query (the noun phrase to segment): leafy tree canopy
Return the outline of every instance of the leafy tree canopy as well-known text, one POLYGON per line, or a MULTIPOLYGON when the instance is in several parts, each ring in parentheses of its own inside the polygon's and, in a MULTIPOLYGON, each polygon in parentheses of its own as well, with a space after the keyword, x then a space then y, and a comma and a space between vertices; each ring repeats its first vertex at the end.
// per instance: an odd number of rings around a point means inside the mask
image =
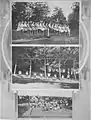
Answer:
POLYGON ((65 18, 64 14, 62 10, 62 8, 55 7, 53 11, 52 20, 54 23, 63 24, 67 24, 66 17, 65 18))
POLYGON ((21 21, 31 21, 36 22, 43 21, 48 14, 49 12, 49 8, 46 2, 28 2, 30 3, 26 2, 15 2, 17 3, 13 3, 12 8, 12 19, 13 23, 12 27, 15 28, 17 28, 18 22, 21 21))
POLYGON ((69 14, 68 19, 68 23, 70 27, 73 31, 75 29, 79 30, 79 2, 74 2, 71 8, 72 8, 72 13, 69 14))
POLYGON ((24 65, 26 66, 28 65, 29 67, 30 61, 32 58, 34 63, 35 61, 35 63, 38 62, 38 61, 35 60, 38 59, 39 61, 40 62, 42 62, 39 64, 43 64, 44 62, 43 60, 47 59, 47 64, 48 62, 50 66, 53 66, 58 67, 59 62, 59 58, 61 62, 62 61, 64 62, 61 64, 64 64, 64 66, 68 59, 69 60, 75 60, 76 64, 80 63, 79 62, 79 48, 67 48, 69 47, 65 48, 61 48, 51 47, 52 48, 48 47, 44 48, 45 47, 28 47, 30 48, 23 47, 19 48, 15 47, 17 48, 13 48, 13 55, 12 53, 13 64, 17 64, 16 63, 19 62, 18 64, 22 64, 24 67, 24 65))

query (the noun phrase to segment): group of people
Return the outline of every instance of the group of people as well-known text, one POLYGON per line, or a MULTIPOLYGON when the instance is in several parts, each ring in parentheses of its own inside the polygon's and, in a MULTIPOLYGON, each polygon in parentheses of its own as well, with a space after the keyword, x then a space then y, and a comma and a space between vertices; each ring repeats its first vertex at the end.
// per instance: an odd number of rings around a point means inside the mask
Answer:
POLYGON ((30 107, 33 108, 41 108, 41 110, 46 111, 52 111, 61 110, 62 108, 71 109, 72 102, 71 98, 67 98, 69 99, 62 97, 56 97, 42 96, 31 96, 30 99, 30 107))
POLYGON ((67 36, 67 33, 70 37, 70 29, 68 25, 64 25, 53 23, 38 22, 29 22, 23 21, 18 23, 17 31, 28 31, 28 30, 32 32, 30 33, 36 34, 34 33, 38 34, 40 32, 44 33, 44 31, 47 31, 47 34, 48 36, 50 31, 61 34, 65 33, 67 36))
MULTIPOLYGON (((27 98, 27 95, 25 100, 24 98, 24 103, 22 102, 23 105, 25 103, 29 101, 29 105, 31 109, 38 108, 39 108, 43 111, 54 111, 64 109, 70 109, 71 111, 72 107, 72 98, 70 97, 66 98, 68 97, 60 97, 46 96, 28 96, 27 98)), ((21 99, 23 98, 21 97, 20 97, 21 99)))
MULTIPOLYGON (((46 72, 46 77, 51 78, 56 78, 57 79, 58 78, 59 80, 59 75, 62 79, 65 78, 70 79, 79 80, 79 75, 76 70, 77 69, 70 68, 60 69, 60 71, 59 73, 59 69, 55 68, 57 69, 48 69, 46 72)), ((37 75, 39 78, 39 75, 41 79, 44 75, 45 77, 44 72, 39 73, 41 72, 32 72, 32 76, 37 78, 37 75)))
MULTIPOLYGON (((51 68, 50 72, 48 69, 46 72, 46 77, 49 78, 53 78, 57 79, 58 78, 59 80, 59 76, 63 79, 64 78, 70 79, 79 80, 79 75, 76 71, 76 70, 69 68, 67 69, 61 69, 61 72, 60 70, 61 73, 59 73, 59 69, 54 69, 52 70, 51 68), (61 75, 59 75, 59 74, 60 74, 61 75)), ((43 78, 42 79, 45 77, 44 72, 40 71, 42 72, 35 72, 33 71, 31 75, 32 78, 41 78, 39 79, 43 78)), ((26 76, 29 76, 29 71, 26 71, 25 75, 26 73, 26 76)), ((19 71, 18 74, 21 75, 22 73, 22 71, 19 71)))

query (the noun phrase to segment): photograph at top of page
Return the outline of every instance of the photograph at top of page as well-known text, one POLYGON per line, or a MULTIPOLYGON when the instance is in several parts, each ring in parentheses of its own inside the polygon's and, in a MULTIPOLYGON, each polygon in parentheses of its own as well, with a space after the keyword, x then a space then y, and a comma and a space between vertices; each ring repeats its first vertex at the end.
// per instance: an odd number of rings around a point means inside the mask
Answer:
POLYGON ((80 2, 68 1, 48 1, 44 2, 13 2, 12 5, 12 17, 11 15, 12 21, 12 44, 79 44, 79 31, 80 13, 80 2))

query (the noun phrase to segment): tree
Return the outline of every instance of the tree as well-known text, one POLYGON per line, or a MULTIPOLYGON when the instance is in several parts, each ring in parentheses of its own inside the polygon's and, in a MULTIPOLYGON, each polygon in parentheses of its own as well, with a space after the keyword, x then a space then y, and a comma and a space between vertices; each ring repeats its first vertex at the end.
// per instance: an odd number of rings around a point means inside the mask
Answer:
POLYGON ((18 96, 18 104, 29 103, 29 96, 27 95, 25 96, 18 96))
POLYGON ((42 59, 44 58, 44 53, 43 55, 44 51, 44 48, 40 47, 41 48, 35 47, 28 47, 30 48, 24 47, 19 47, 21 48, 17 47, 14 47, 12 51, 13 51, 12 58, 13 63, 12 61, 12 66, 13 70, 12 68, 13 72, 15 68, 16 69, 15 67, 17 66, 18 69, 16 71, 19 69, 22 69, 23 73, 24 71, 24 74, 27 69, 30 73, 30 77, 31 75, 31 70, 33 67, 33 63, 37 64, 35 63, 38 62, 39 62, 40 65, 43 65, 43 63, 42 59), (36 61, 37 57, 39 60, 36 61), (32 68, 31 66, 32 63, 32 68))
POLYGON ((12 28, 15 29, 17 28, 19 20, 20 21, 24 21, 26 17, 25 11, 26 7, 26 2, 16 2, 12 4, 12 28))
POLYGON ((31 18, 30 17, 31 21, 38 22, 43 21, 50 11, 49 12, 49 8, 46 2, 35 2, 33 6, 33 14, 31 18))
MULTIPOLYGON (((61 48, 60 55, 63 59, 63 65, 65 65, 65 64, 68 60, 73 61, 74 61, 75 65, 74 63, 74 68, 78 68, 80 66, 76 66, 79 64, 79 48, 75 47, 76 48, 72 47, 70 48, 66 47, 68 48, 61 48)), ((71 63, 70 63, 71 65, 73 64, 71 63)), ((68 63, 69 63, 69 62, 68 61, 68 63)))
POLYGON ((13 47, 12 50, 12 72, 15 74, 17 70, 16 66, 17 68, 17 65, 21 65, 18 63, 21 63, 20 59, 22 54, 25 52, 24 48, 22 47, 13 47))
POLYGON ((61 69, 64 68, 73 68, 74 66, 74 69, 78 69, 79 67, 79 48, 73 47, 70 48, 66 47, 68 48, 63 47, 59 48, 55 47, 28 47, 30 48, 26 47, 20 47, 22 48, 15 47, 17 48, 13 48, 13 52, 12 56, 13 60, 13 65, 17 64, 19 69, 20 67, 22 71, 26 70, 30 72, 30 77, 31 75, 31 70, 35 72, 35 71, 40 73, 41 72, 45 72, 45 76, 46 76, 47 70, 47 68, 53 70, 51 71, 58 70, 60 74, 61 73, 61 69))
POLYGON ((56 7, 53 12, 52 17, 51 17, 53 22, 60 24, 62 24, 62 25, 67 23, 66 18, 64 15, 63 10, 62 12, 62 8, 60 8, 56 7))
POLYGON ((79 30, 79 2, 74 2, 71 8, 72 8, 72 13, 69 14, 68 19, 68 23, 71 30, 75 30, 75 28, 78 32, 79 30))
POLYGON ((49 9, 47 3, 45 2, 16 2, 12 4, 12 22, 13 24, 12 25, 13 29, 16 29, 18 25, 18 22, 21 21, 28 21, 26 22, 31 21, 36 22, 43 21, 48 14, 49 13, 49 9))

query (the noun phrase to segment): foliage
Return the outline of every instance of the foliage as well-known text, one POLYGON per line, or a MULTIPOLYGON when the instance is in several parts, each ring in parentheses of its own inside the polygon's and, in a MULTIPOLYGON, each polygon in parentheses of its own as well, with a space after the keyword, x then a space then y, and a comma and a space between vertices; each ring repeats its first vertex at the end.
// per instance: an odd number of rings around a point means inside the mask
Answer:
POLYGON ((12 21, 12 27, 13 29, 17 28, 18 24, 18 22, 23 20, 24 21, 26 17, 25 8, 26 10, 26 4, 28 3, 24 2, 15 2, 17 3, 13 3, 12 8, 12 19, 13 23, 12 21))
POLYGON ((33 22, 39 22, 44 21, 44 23, 54 23, 61 24, 63 25, 68 24, 71 30, 72 31, 76 29, 77 31, 75 32, 79 33, 79 2, 74 2, 72 5, 72 13, 70 13, 68 17, 68 21, 67 21, 65 16, 64 15, 62 8, 58 7, 55 7, 53 11, 53 14, 52 15, 48 15, 50 14, 50 10, 48 5, 47 2, 16 2, 12 4, 12 27, 13 29, 17 29, 18 24, 20 21, 24 21, 32 23, 33 22))
POLYGON ((13 2, 12 9, 12 22, 13 20, 12 25, 13 29, 16 29, 18 25, 18 22, 21 21, 25 21, 29 22, 27 21, 36 22, 44 21, 45 23, 49 23, 51 22, 61 24, 67 24, 66 17, 64 15, 62 8, 57 8, 59 7, 54 8, 53 14, 50 16, 49 15, 50 12, 49 7, 47 3, 48 2, 15 2, 14 4, 13 2))
POLYGON ((24 66, 29 66, 30 64, 30 60, 32 60, 34 64, 38 64, 37 63, 43 67, 44 60, 46 60, 47 64, 49 64, 49 66, 55 66, 57 69, 59 62, 58 62, 59 60, 63 62, 62 63, 64 66, 68 60, 76 61, 75 62, 74 68, 75 67, 78 65, 79 65, 79 48, 75 47, 76 48, 72 47, 70 48, 66 47, 68 48, 63 47, 59 48, 60 47, 28 47, 30 48, 26 47, 19 47, 21 48, 15 47, 17 48, 13 48, 13 52, 12 56, 13 60, 13 66, 16 63, 18 63, 20 67, 21 65, 24 66))
POLYGON ((46 16, 47 16, 49 12, 49 8, 46 2, 42 3, 44 2, 35 2, 32 7, 33 7, 33 13, 30 19, 31 21, 38 22, 43 21, 46 16))
POLYGON ((28 103, 29 101, 29 96, 28 95, 26 96, 18 96, 18 104, 28 103))
POLYGON ((56 23, 61 24, 64 25, 62 24, 67 24, 66 18, 63 13, 62 8, 55 7, 53 13, 52 17, 51 17, 53 22, 56 23))
MULTIPOLYGON (((65 108, 69 109, 70 105, 72 108, 72 98, 70 97, 63 97, 49 96, 31 96, 25 95, 27 96, 18 96, 18 104, 22 104, 27 103, 29 104, 30 102, 31 106, 35 104, 36 106, 37 107, 40 101, 41 103, 42 101, 42 105, 43 103, 45 107, 47 108, 48 107, 47 104, 44 104, 45 103, 49 103, 50 105, 54 105, 50 103, 52 102, 53 103, 54 101, 54 104, 56 100, 56 104, 60 106, 60 109, 65 108)), ((52 107, 56 107, 58 106, 54 106, 52 107)))
POLYGON ((35 3, 31 2, 17 2, 13 4, 12 7, 12 18, 13 24, 12 25, 13 29, 16 29, 19 21, 28 21, 26 22, 31 21, 36 22, 43 21, 45 17, 46 17, 49 12, 49 10, 48 6, 46 2, 33 2, 35 3))
POLYGON ((69 14, 68 19, 68 23, 70 27, 71 31, 72 30, 76 29, 79 30, 79 2, 74 2, 72 6, 72 13, 69 14))

